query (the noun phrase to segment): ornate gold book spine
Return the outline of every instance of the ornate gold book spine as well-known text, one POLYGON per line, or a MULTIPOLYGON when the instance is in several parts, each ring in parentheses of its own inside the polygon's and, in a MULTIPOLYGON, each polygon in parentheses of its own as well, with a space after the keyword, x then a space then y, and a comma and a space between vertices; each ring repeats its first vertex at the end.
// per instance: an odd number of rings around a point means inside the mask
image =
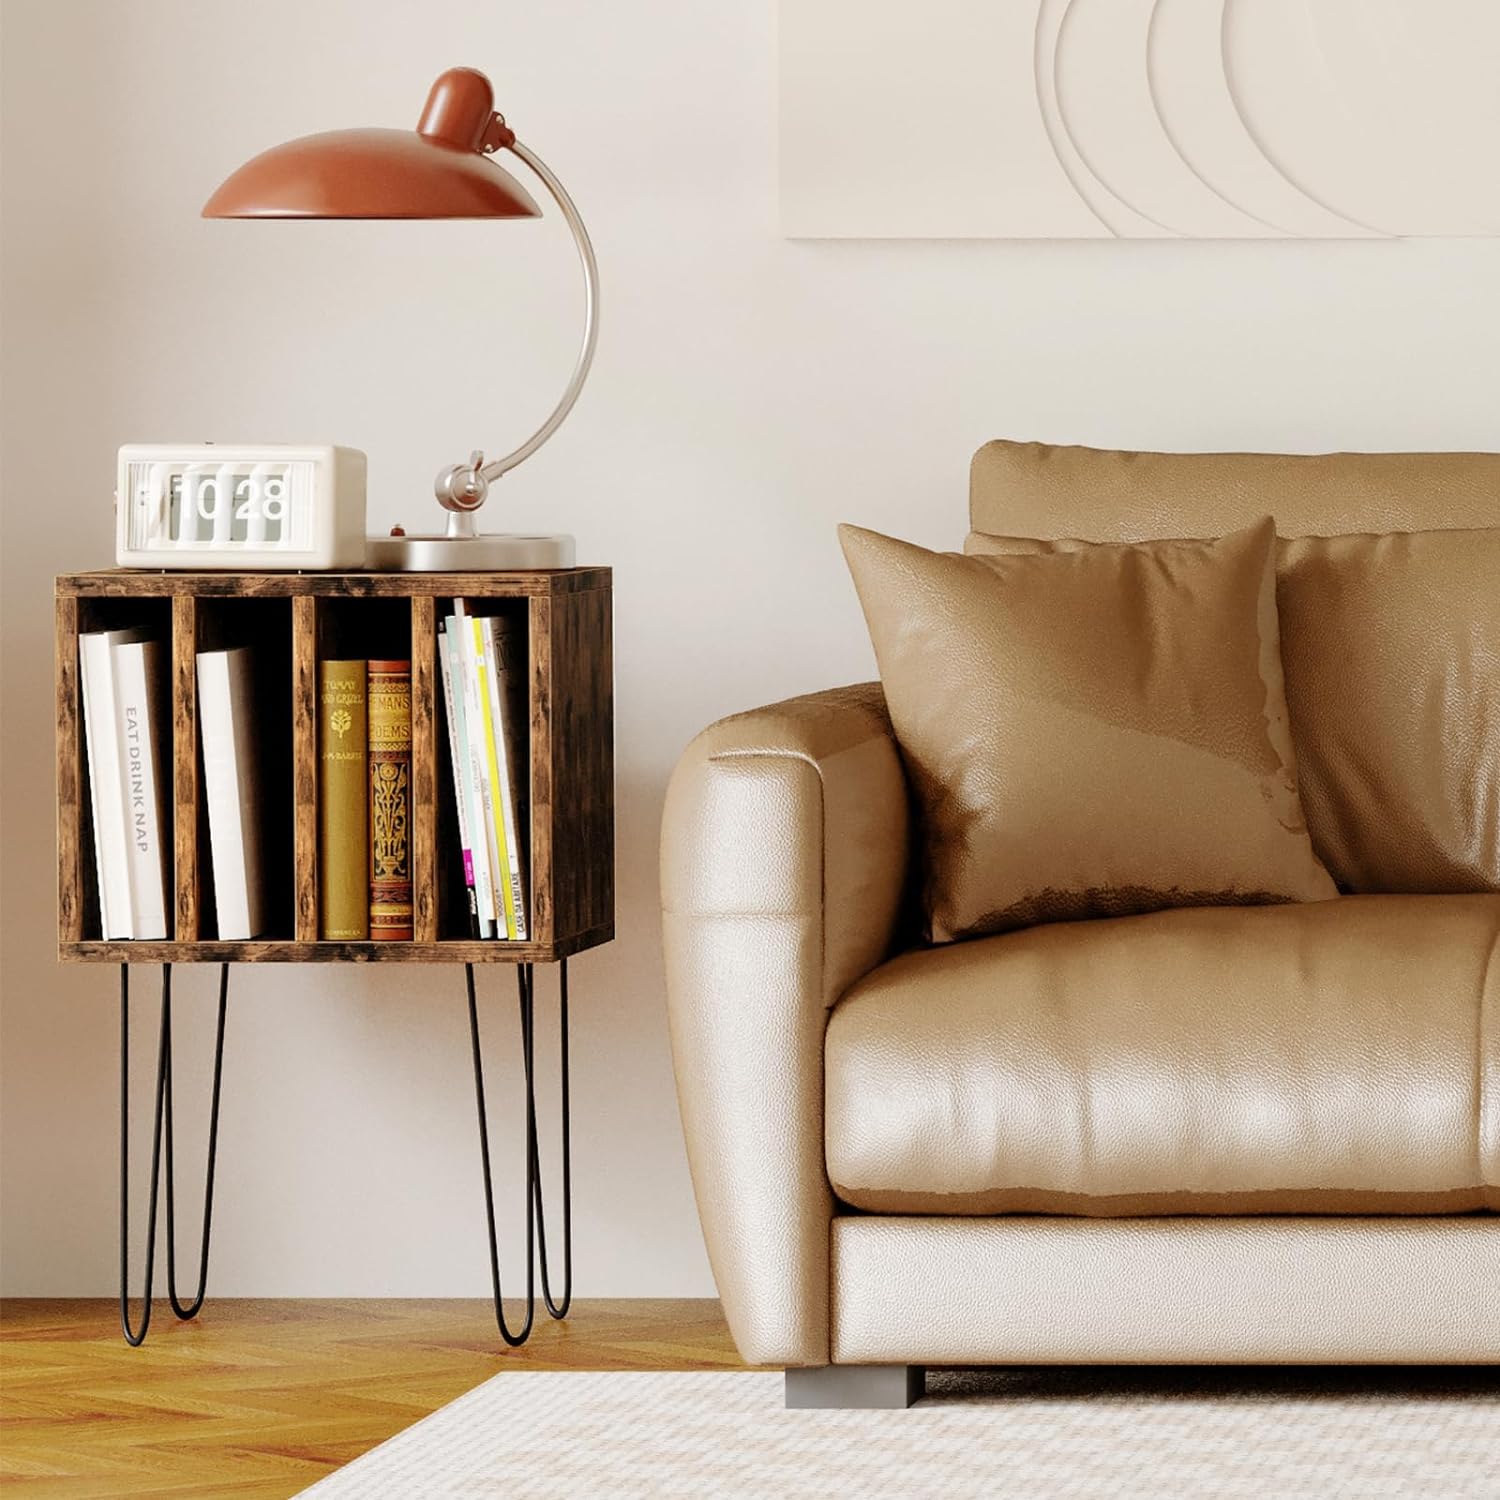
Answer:
POLYGON ((411 662, 371 660, 368 666, 369 870, 369 935, 372 940, 411 940, 414 936, 410 834, 411 739, 411 662))
POLYGON ((357 941, 369 938, 369 899, 367 869, 367 707, 366 662, 362 661, 320 661, 318 668, 319 692, 319 849, 320 939, 332 941, 357 941))

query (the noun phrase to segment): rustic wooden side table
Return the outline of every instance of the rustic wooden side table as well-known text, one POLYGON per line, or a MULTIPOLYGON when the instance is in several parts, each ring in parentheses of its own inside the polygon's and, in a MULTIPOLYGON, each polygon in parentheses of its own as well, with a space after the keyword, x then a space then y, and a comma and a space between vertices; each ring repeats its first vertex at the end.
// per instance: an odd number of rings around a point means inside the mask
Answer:
POLYGON ((116 570, 66 575, 56 581, 56 640, 59 956, 62 961, 119 964, 121 1025, 120 1300, 123 1335, 134 1346, 145 1339, 151 1315, 158 1185, 165 1166, 168 1293, 176 1317, 196 1316, 205 1297, 230 966, 237 963, 398 962, 464 965, 496 1321, 507 1345, 524 1343, 534 1325, 537 1260, 547 1312, 563 1318, 572 1299, 571 1176, 567 959, 614 936, 614 821, 611 573, 600 567, 549 571, 464 574, 396 573, 170 573, 116 570), (413 941, 319 942, 317 662, 340 657, 410 659, 412 666, 412 783, 413 941), (171 646, 173 874, 172 938, 165 941, 107 941, 102 938, 90 835, 87 755, 83 744, 78 658, 80 630, 147 626, 171 646), (530 685, 530 941, 471 939, 447 744, 436 686, 438 620, 456 598, 477 614, 503 613, 527 632, 530 685), (208 846, 198 733, 196 652, 254 644, 265 671, 284 675, 286 692, 269 695, 260 723, 264 851, 273 871, 271 932, 252 941, 219 941, 205 889, 208 846), (526 1106, 527 1311, 520 1329, 511 1330, 503 1313, 474 965, 516 965, 526 1106), (172 1090, 172 965, 194 961, 221 965, 198 1286, 191 1302, 179 1298, 176 1276, 172 1090), (128 1307, 128 1196, 129 972, 139 962, 162 968, 143 1313, 134 1328, 128 1307), (534 1088, 535 968, 558 965, 561 1041, 563 1288, 554 1298, 548 1268, 534 1088))

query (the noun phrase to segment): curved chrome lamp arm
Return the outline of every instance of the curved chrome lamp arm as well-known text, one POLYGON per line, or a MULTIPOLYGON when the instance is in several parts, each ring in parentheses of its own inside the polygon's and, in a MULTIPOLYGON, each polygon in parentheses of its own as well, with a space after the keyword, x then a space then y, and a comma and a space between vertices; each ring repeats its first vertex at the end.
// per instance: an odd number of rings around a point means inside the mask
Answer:
POLYGON ((449 511, 448 534, 451 538, 475 535, 473 515, 486 498, 490 484, 536 452, 558 428, 574 406, 590 370, 597 342, 599 291, 597 263, 587 231, 573 201, 553 172, 531 150, 515 139, 507 147, 530 168, 556 202, 574 238, 584 276, 586 300, 583 339, 574 369, 560 401, 539 428, 521 445, 503 457, 485 463, 481 452, 475 452, 467 463, 449 465, 439 472, 434 486, 438 501, 449 511))
POLYGON ((554 411, 528 440, 508 455, 484 465, 481 473, 486 481, 493 481, 526 459, 548 440, 573 407, 589 372, 597 340, 599 293, 597 264, 589 236, 573 201, 551 170, 531 151, 518 140, 508 148, 522 160, 543 183, 557 204, 574 238, 584 276, 586 297, 584 333, 580 350, 570 381, 554 411))

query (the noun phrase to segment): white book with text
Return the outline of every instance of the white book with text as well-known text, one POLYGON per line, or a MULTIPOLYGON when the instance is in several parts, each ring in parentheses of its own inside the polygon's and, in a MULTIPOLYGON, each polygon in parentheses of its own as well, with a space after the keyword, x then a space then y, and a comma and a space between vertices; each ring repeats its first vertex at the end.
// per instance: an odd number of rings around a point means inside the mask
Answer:
POLYGON ((135 936, 131 906, 129 862, 125 836, 124 787, 118 737, 112 644, 140 638, 139 631, 87 631, 79 636, 80 675, 101 930, 104 940, 130 939, 135 936))
POLYGON ((167 939, 170 910, 169 877, 172 867, 170 807, 166 785, 171 764, 170 720, 167 713, 169 652, 163 641, 148 639, 114 639, 109 646, 113 673, 117 743, 120 766, 125 857, 129 884, 132 936, 136 939, 167 939))

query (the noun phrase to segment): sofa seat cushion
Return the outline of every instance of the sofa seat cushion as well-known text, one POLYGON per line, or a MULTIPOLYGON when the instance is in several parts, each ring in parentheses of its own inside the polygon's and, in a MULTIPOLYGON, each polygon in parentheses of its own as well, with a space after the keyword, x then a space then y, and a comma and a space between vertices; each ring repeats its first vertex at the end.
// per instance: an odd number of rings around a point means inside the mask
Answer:
POLYGON ((871 973, 836 1004, 825 1039, 826 1159, 833 1190, 848 1205, 875 1212, 933 1214, 1429 1213, 1500 1209, 1500 895, 1364 896, 1301 906, 1189 909, 1037 928, 901 956, 871 973))

